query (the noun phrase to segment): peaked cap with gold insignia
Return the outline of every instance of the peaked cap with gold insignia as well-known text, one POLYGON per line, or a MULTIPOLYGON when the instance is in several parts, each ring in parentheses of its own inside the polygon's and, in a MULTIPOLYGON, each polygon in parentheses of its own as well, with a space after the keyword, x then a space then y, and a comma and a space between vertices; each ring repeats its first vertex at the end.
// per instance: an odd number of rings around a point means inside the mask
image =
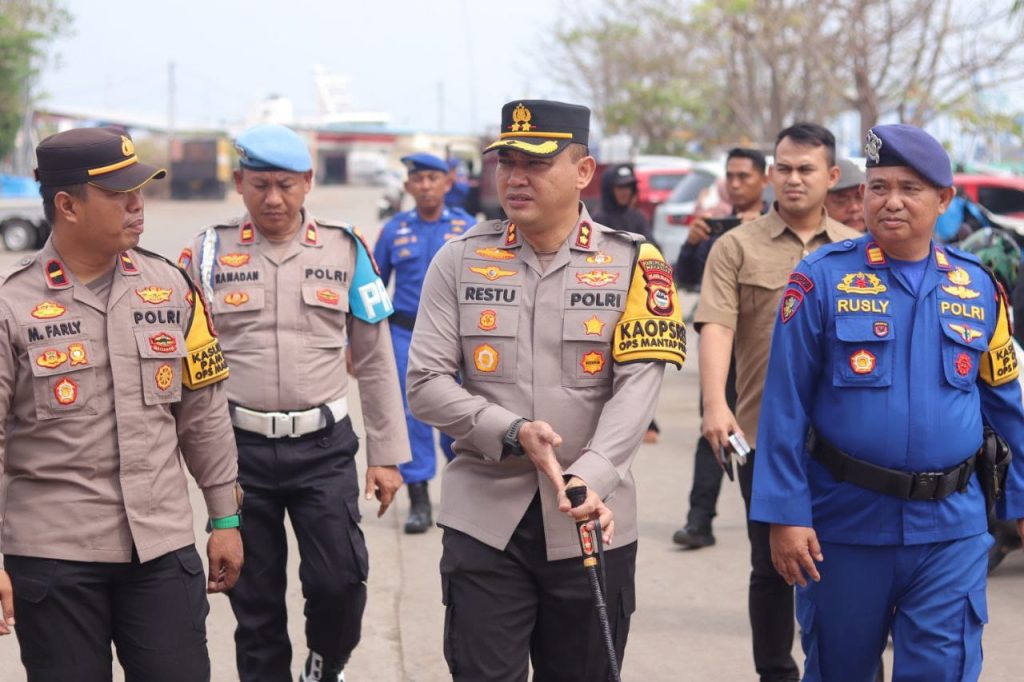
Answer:
POLYGON ((555 156, 572 143, 588 146, 590 111, 586 106, 547 100, 515 100, 502 106, 500 138, 485 148, 484 153, 504 148, 520 151, 534 156, 545 157, 555 156))

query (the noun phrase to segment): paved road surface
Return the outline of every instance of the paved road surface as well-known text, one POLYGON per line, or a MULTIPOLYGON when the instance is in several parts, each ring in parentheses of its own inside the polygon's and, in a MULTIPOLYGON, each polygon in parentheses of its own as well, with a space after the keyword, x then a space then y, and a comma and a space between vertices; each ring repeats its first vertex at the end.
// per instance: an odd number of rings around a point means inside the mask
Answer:
MULTIPOLYGON (((682 523, 692 472, 692 450, 698 433, 696 347, 692 342, 690 363, 681 371, 668 371, 657 411, 662 433, 659 444, 642 446, 634 467, 639 491, 638 609, 634 617, 622 679, 634 682, 704 680, 755 681, 750 655, 746 605, 748 547, 738 487, 726 480, 715 525, 718 546, 694 552, 681 551, 670 543, 671 533, 682 523)), ((438 682, 448 679, 441 651, 443 615, 437 566, 440 555, 440 531, 435 529, 421 536, 405 536, 400 532, 408 501, 403 493, 397 506, 381 520, 365 502, 363 527, 371 553, 370 590, 361 643, 348 667, 349 682, 438 682)), ((1024 554, 1011 556, 991 579, 989 593, 991 622, 985 633, 986 658, 985 681, 1020 681, 1024 652, 1024 554)), ((241 201, 235 197, 223 202, 149 202, 143 245, 175 259, 186 238, 208 223, 241 213, 241 201)), ((373 205, 378 191, 366 188, 325 188, 312 193, 310 206, 316 216, 351 220, 362 226, 372 243, 378 228, 373 205)), ((208 627, 215 682, 234 680, 233 619, 225 597, 214 597, 208 627)), ((297 578, 297 559, 293 540, 289 570, 290 635, 296 645, 294 670, 304 658, 302 600, 297 578)), ((14 638, 0 639, 0 682, 25 682, 14 638)), ((19 256, 0 251, 0 268, 19 256)), ((200 496, 193 494, 193 507, 203 510, 200 496)), ((197 537, 203 537, 197 518, 197 537)), ((438 486, 431 487, 436 502, 438 486)), ((827 560, 821 574, 828 576, 827 560)))

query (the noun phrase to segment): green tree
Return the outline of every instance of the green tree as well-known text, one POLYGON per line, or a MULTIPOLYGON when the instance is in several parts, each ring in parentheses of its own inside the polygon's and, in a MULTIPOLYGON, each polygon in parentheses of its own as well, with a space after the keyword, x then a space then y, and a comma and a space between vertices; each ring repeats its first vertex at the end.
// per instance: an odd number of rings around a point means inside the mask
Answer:
POLYGON ((32 85, 47 56, 47 44, 57 35, 68 30, 70 26, 70 16, 59 0, 0 0, 0 159, 8 155, 12 150, 26 110, 32 102, 33 91, 32 85))

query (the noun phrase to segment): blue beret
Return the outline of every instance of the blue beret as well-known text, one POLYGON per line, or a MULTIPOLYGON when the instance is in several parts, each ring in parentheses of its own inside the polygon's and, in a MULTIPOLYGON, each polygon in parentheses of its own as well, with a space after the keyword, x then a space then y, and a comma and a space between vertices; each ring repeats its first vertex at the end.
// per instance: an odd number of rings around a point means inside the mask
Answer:
POLYGON ((904 124, 892 124, 872 127, 868 132, 865 147, 868 168, 888 166, 906 166, 911 168, 927 181, 938 187, 951 187, 953 183, 951 164, 948 154, 937 140, 920 128, 904 124))
POLYGON ((240 165, 244 168, 255 170, 279 170, 303 173, 312 170, 312 159, 306 143, 298 134, 283 125, 275 124, 260 124, 246 130, 236 138, 235 144, 240 158, 240 165))
POLYGON ((441 171, 447 173, 449 169, 447 163, 438 157, 427 153, 415 153, 401 158, 401 162, 405 165, 409 173, 417 171, 432 170, 441 171))

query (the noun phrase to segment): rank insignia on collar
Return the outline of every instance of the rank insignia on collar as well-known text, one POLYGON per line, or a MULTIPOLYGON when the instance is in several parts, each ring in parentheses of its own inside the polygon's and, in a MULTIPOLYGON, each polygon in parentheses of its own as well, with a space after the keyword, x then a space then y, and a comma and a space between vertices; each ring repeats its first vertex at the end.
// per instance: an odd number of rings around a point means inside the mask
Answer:
POLYGON ((865 349, 861 349, 850 355, 849 362, 850 366, 853 372, 860 375, 868 374, 872 372, 876 365, 876 359, 875 355, 865 349))
POLYGON ((592 226, 587 222, 582 222, 579 226, 575 243, 575 246, 580 248, 587 249, 591 248, 592 234, 592 226))
POLYGON ((246 303, 249 299, 248 293, 236 291, 225 294, 223 301, 226 303, 236 307, 246 303))
POLYGON ((318 288, 316 291, 316 298, 321 302, 329 305, 336 306, 340 303, 340 296, 338 292, 332 289, 324 288, 318 288))
POLYGON ((511 246, 517 244, 517 226, 513 223, 509 223, 506 229, 504 241, 505 246, 511 246))
POLYGON ((253 243, 255 239, 254 227, 252 223, 246 222, 240 226, 239 233, 239 243, 246 244, 253 243))
POLYGON ((308 245, 317 245, 318 241, 318 232, 315 223, 310 222, 306 227, 304 238, 304 243, 308 245))
POLYGON ((586 257, 586 262, 589 264, 600 264, 604 265, 612 263, 612 257, 600 251, 586 257))
POLYGON ((172 386, 174 378, 174 371, 170 364, 165 363, 160 365, 157 369, 154 377, 157 388, 162 391, 166 391, 172 386))
POLYGON ((185 247, 180 254, 177 262, 179 267, 183 269, 188 269, 192 261, 192 249, 185 247))
POLYGON ((591 351, 584 354, 581 359, 580 364, 582 369, 585 374, 594 375, 599 373, 605 367, 605 355, 597 351, 591 351))
POLYGON ((946 254, 940 247, 936 246, 934 251, 936 264, 939 270, 948 271, 952 269, 952 266, 946 254))
POLYGON ((66 312, 66 308, 52 301, 44 301, 36 306, 30 314, 37 319, 50 319, 58 317, 62 315, 66 312))
POLYGON ((478 328, 484 331, 492 331, 496 328, 497 322, 497 313, 493 310, 488 309, 481 311, 478 323, 478 328))
POLYGON ((79 393, 79 388, 77 383, 71 378, 66 377, 55 383, 53 391, 57 403, 63 406, 71 405, 77 401, 79 393))
POLYGON ((970 300, 978 298, 980 296, 980 292, 968 288, 960 285, 942 285, 941 287, 943 291, 951 295, 964 300, 970 300))
POLYGON ((171 353, 177 350, 177 343, 175 338, 165 332, 161 332, 148 337, 148 343, 153 351, 159 353, 171 353))
POLYGON ((965 286, 970 285, 972 280, 968 272, 963 267, 957 267, 947 272, 947 277, 949 281, 956 285, 965 286))
POLYGON ((875 295, 887 291, 886 285, 882 284, 879 277, 870 273, 858 272, 846 274, 843 279, 837 286, 838 290, 848 293, 875 295))
POLYGON ((868 159, 875 163, 879 163, 879 157, 883 144, 882 140, 877 135, 874 131, 869 129, 866 138, 864 150, 868 159))
POLYGON ((516 256, 514 252, 494 247, 475 248, 475 254, 485 259, 498 260, 513 260, 516 256))
POLYGON ((48 282, 51 288, 57 289, 70 287, 70 283, 64 271, 62 264, 57 259, 52 259, 47 262, 45 269, 48 282))
POLYGON ((475 348, 473 352, 474 365, 478 371, 486 373, 491 373, 497 370, 500 358, 499 352, 491 345, 485 343, 475 348))
POLYGON ((595 270, 589 272, 576 274, 576 278, 579 283, 592 287, 601 287, 607 284, 616 282, 619 278, 619 274, 601 270, 595 270))
POLYGON ((511 276, 517 274, 519 271, 511 270, 507 270, 494 266, 470 266, 469 270, 484 277, 491 282, 501 278, 511 276))
POLYGON ((867 263, 872 266, 881 266, 886 264, 886 261, 884 253, 876 243, 872 242, 867 245, 865 253, 866 253, 867 263))
POLYGON ((888 336, 890 327, 888 322, 884 321, 876 321, 873 325, 873 331, 876 337, 883 338, 888 336))
POLYGON ((956 358, 954 367, 958 375, 963 377, 969 374, 973 366, 973 362, 970 356, 967 352, 961 352, 956 358))
POLYGON ((948 323, 947 326, 953 331, 960 335, 966 343, 972 343, 974 340, 983 336, 983 332, 965 324, 948 323))
POLYGON ((88 364, 88 358, 86 349, 83 343, 75 342, 77 343, 71 343, 68 347, 68 353, 71 366, 84 365, 88 364))
POLYGON ((803 292, 789 287, 786 291, 782 299, 780 310, 780 316, 783 323, 787 323, 793 317, 803 300, 803 292))
POLYGON ((67 354, 57 349, 47 349, 37 356, 35 362, 37 366, 49 369, 53 369, 63 364, 68 358, 67 354))
POLYGON ((123 273, 130 275, 138 275, 138 270, 131 256, 126 252, 121 252, 119 255, 119 262, 123 273))
POLYGON ((240 267, 250 262, 251 257, 249 253, 231 253, 220 256, 217 261, 222 265, 229 267, 240 267))
POLYGON ((163 288, 152 285, 135 291, 139 298, 143 301, 150 304, 157 304, 165 302, 169 300, 173 292, 171 288, 163 288))
POLYGON ((601 335, 606 324, 606 323, 599 319, 595 314, 590 319, 583 322, 586 335, 601 335))

